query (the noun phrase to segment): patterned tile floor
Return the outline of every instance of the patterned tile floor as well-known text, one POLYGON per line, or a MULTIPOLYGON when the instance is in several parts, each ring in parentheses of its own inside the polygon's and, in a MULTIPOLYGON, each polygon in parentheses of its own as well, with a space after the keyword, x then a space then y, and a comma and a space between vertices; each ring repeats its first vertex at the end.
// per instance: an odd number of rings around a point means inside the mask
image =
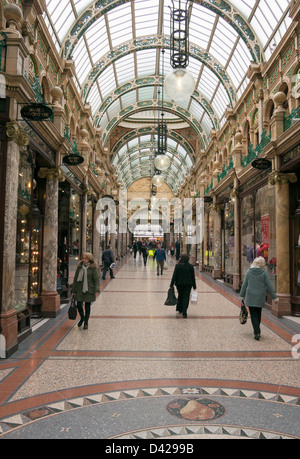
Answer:
POLYGON ((136 260, 131 257, 125 258, 118 268, 114 280, 106 279, 101 285, 101 294, 93 305, 88 331, 77 327, 77 321, 69 321, 65 305, 58 317, 44 322, 21 344, 19 350, 8 359, 0 360, 0 439, 165 439, 300 438, 300 388, 299 384, 300 352, 294 348, 293 337, 300 333, 300 324, 271 316, 270 311, 264 309, 261 341, 254 341, 250 321, 245 325, 238 324, 239 298, 231 289, 197 272, 198 304, 189 306, 187 320, 176 314, 175 307, 163 306, 175 263, 169 256, 168 268, 161 277, 156 275, 155 263, 150 259, 145 267, 139 254, 136 260))

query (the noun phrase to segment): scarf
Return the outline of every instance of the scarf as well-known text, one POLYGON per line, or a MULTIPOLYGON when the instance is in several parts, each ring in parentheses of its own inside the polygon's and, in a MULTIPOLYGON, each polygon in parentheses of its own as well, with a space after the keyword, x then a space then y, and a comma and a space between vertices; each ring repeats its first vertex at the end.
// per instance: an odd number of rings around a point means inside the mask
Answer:
POLYGON ((79 282, 83 280, 83 285, 82 292, 84 293, 88 291, 88 282, 87 271, 89 267, 89 263, 87 264, 82 264, 82 266, 77 279, 79 282))

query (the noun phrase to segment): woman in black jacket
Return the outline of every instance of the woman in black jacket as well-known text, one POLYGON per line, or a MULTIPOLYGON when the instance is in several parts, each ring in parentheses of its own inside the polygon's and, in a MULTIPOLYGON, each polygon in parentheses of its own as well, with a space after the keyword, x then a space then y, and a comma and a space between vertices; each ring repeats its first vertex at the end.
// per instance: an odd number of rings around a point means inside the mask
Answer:
POLYGON ((176 264, 173 274, 170 287, 173 287, 175 283, 178 293, 178 300, 176 310, 182 314, 185 319, 187 316, 187 311, 189 303, 191 288, 196 289, 196 283, 195 278, 194 267, 188 262, 189 258, 187 254, 183 254, 178 264, 176 264))

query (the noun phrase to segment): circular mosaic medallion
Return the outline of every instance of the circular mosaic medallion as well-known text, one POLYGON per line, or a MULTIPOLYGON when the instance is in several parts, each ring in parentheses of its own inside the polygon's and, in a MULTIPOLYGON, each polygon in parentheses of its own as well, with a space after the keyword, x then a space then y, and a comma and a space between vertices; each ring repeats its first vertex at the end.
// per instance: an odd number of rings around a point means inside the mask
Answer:
POLYGON ((219 418, 224 415, 226 410, 222 405, 215 401, 209 399, 197 398, 184 398, 174 400, 167 405, 166 408, 169 413, 181 419, 196 421, 202 421, 213 420, 219 418))

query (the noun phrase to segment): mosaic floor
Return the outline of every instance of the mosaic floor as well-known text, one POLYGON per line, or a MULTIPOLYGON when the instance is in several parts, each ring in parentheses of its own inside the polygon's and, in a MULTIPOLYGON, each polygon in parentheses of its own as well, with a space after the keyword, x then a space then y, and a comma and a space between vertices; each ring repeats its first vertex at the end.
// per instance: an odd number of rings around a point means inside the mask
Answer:
POLYGON ((132 256, 124 259, 117 269, 113 280, 107 279, 101 283, 101 294, 93 305, 88 330, 77 327, 77 321, 69 321, 66 305, 57 318, 41 322, 27 339, 20 344, 19 350, 8 359, 0 360, 0 439, 207 439, 300 438, 300 387, 299 382, 300 352, 293 352, 293 336, 300 333, 300 324, 284 319, 277 319, 264 309, 261 341, 254 340, 250 321, 243 326, 238 322, 240 299, 231 289, 197 272, 198 303, 189 305, 187 320, 175 313, 175 307, 163 306, 175 263, 169 256, 169 269, 157 277, 155 263, 150 259, 145 267, 139 254, 135 261, 132 256))

